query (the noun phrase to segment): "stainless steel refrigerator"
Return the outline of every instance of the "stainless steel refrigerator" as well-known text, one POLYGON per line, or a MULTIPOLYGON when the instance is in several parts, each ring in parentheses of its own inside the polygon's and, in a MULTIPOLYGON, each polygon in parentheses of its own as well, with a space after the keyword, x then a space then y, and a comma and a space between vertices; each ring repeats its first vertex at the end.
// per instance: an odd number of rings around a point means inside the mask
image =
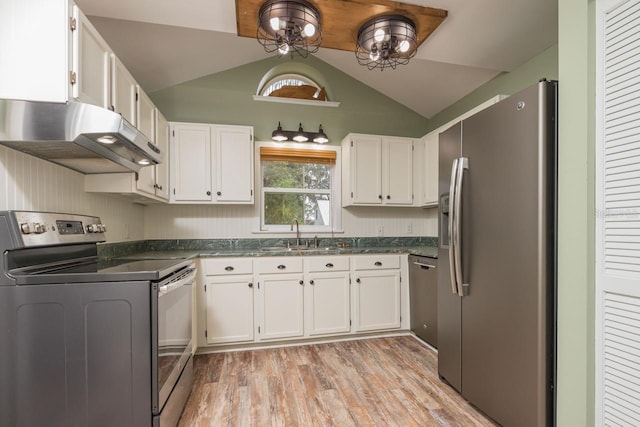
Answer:
POLYGON ((542 81, 462 121, 439 135, 439 173, 438 326, 438 374, 476 407, 503 426, 537 426, 554 425, 556 244, 557 82, 542 81))

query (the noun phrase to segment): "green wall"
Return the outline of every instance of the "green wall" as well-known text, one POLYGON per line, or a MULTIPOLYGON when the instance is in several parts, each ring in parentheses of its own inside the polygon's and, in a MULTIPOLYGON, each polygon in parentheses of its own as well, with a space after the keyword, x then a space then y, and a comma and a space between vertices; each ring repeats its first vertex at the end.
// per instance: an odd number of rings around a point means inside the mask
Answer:
POLYGON ((558 329, 558 376, 557 393, 558 411, 557 426, 594 426, 594 316, 594 264, 595 213, 594 194, 594 141, 595 81, 594 76, 595 0, 559 0, 559 180, 558 329))
POLYGON ((350 132, 381 134, 414 137, 422 137, 428 129, 428 120, 422 116, 316 58, 310 57, 305 60, 273 57, 200 78, 152 93, 150 97, 167 118, 172 121, 250 125, 254 127, 256 140, 270 140, 272 132, 280 120, 285 130, 296 130, 301 121, 305 130, 316 131, 322 125, 332 144, 339 144, 342 138, 350 132), (307 106, 255 101, 251 97, 256 94, 260 82, 265 74, 275 66, 302 70, 306 67, 313 67, 318 74, 310 77, 321 77, 326 83, 330 100, 341 102, 338 108, 307 106))
POLYGON ((510 95, 536 83, 542 77, 552 80, 558 79, 558 46, 554 45, 528 61, 511 72, 500 74, 474 91, 432 117, 429 122, 429 130, 435 129, 461 115, 487 100, 499 94, 510 95))

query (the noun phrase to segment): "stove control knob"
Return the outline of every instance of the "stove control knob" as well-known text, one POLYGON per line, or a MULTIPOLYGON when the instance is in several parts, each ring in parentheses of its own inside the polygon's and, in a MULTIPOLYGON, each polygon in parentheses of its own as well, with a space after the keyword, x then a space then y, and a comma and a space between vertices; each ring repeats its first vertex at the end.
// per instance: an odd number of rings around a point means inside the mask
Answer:
POLYGON ((31 228, 29 224, 27 223, 22 223, 20 226, 20 227, 22 234, 30 234, 31 232, 31 228))
POLYGON ((35 223, 33 224, 34 228, 34 232, 37 234, 41 234, 45 232, 46 231, 46 227, 45 224, 37 223, 35 223))
POLYGON ((98 224, 89 224, 87 227, 87 232, 90 233, 95 233, 99 232, 98 224))
POLYGON ((107 232, 106 231, 106 226, 103 224, 98 224, 97 227, 98 227, 98 231, 101 233, 107 232))

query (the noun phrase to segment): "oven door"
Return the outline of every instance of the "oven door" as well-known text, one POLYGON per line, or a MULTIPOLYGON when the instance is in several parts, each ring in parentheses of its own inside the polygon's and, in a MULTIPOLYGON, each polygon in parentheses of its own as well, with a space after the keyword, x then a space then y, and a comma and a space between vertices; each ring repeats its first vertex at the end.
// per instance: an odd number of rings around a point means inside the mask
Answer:
POLYGON ((152 325, 152 393, 153 414, 159 414, 162 410, 192 353, 192 289, 196 274, 196 267, 189 267, 164 281, 156 284, 152 288, 152 302, 157 302, 152 309, 153 320, 152 325))

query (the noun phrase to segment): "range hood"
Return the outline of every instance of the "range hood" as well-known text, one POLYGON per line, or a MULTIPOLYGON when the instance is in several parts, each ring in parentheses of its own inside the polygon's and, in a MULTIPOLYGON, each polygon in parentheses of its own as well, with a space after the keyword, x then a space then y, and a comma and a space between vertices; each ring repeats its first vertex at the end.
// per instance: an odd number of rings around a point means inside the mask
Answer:
POLYGON ((85 174, 139 171, 141 167, 160 163, 164 160, 164 154, 145 136, 119 114, 97 106, 76 102, 58 103, 0 99, 0 144, 11 148, 61 165, 85 174))

